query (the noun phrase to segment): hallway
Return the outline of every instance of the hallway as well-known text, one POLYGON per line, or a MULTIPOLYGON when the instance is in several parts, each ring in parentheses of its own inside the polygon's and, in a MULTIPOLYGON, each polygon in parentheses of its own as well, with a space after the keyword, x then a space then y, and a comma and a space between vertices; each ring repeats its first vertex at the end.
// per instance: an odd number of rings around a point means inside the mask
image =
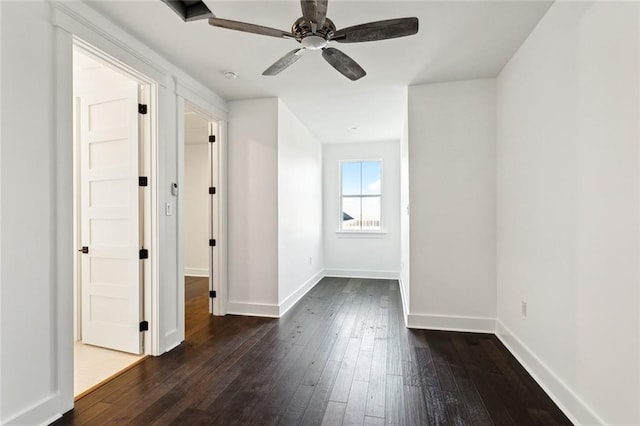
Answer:
MULTIPOLYGON (((74 410, 54 424, 60 425, 120 423, 133 424, 400 424, 414 425, 437 424, 518 424, 571 424, 494 335, 416 330, 404 328, 399 290, 397 281, 325 278, 280 320, 239 316, 188 318, 187 342, 160 357, 149 358, 128 372, 78 401, 74 410)), ((197 302, 188 296, 187 304, 197 302)))

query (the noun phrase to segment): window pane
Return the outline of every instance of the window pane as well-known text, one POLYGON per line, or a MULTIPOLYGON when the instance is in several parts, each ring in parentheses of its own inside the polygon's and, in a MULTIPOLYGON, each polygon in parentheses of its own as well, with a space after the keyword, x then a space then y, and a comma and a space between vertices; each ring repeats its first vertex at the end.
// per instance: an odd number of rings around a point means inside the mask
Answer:
POLYGON ((342 195, 361 195, 361 163, 357 162, 343 162, 342 165, 342 195))
POLYGON ((373 162, 362 162, 362 195, 381 195, 381 170, 382 164, 378 161, 373 162))
POLYGON ((362 224, 361 229, 366 230, 381 230, 380 223, 380 197, 368 197, 366 198, 362 198, 362 217, 361 222, 362 224))
POLYGON ((342 229, 347 230, 351 230, 360 229, 360 222, 361 198, 357 197, 343 197, 342 199, 343 213, 342 229))

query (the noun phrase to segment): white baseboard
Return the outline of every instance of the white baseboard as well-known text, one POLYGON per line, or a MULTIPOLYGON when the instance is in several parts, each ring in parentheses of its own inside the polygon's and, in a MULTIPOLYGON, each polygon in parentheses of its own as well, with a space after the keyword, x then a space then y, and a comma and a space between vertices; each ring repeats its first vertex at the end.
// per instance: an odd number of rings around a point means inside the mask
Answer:
POLYGON ((324 269, 324 277, 337 277, 352 278, 375 279, 392 279, 399 280, 400 276, 398 271, 389 271, 367 270, 355 270, 333 269, 324 269))
POLYGON ((496 335, 500 340, 556 404, 572 422, 577 425, 602 425, 606 424, 592 409, 573 392, 569 386, 565 383, 515 335, 503 324, 497 320, 496 335))
POLYGON ((322 270, 311 277, 296 290, 290 295, 281 302, 279 306, 279 316, 281 317, 303 297, 307 293, 319 282, 325 277, 322 270))
POLYGON ((402 278, 400 278, 399 281, 399 285, 401 297, 403 311, 403 315, 405 327, 408 327, 408 316, 409 310, 408 308, 406 296, 404 290, 404 284, 402 278))
POLYGON ((278 318, 282 316, 290 309, 316 285, 325 277, 337 277, 354 278, 377 279, 399 279, 399 272, 387 271, 368 271, 346 270, 322 270, 317 273, 306 281, 296 290, 278 305, 272 304, 260 304, 232 301, 228 301, 227 310, 228 314, 278 318))
POLYGON ((495 333, 495 327, 496 321, 492 318, 472 317, 448 316, 425 314, 415 314, 409 313, 407 321, 408 328, 425 329, 449 331, 477 332, 482 333, 495 333))
POLYGON ((209 277, 209 272, 208 268, 189 268, 185 267, 184 270, 184 276, 201 277, 209 277))
POLYGON ((2 421, 2 425, 47 425, 61 417, 65 413, 60 413, 60 394, 55 394, 48 397, 8 419, 2 421))
POLYGON ((227 313, 229 314, 264 317, 275 318, 279 318, 279 306, 275 304, 262 304, 228 301, 227 306, 227 313))

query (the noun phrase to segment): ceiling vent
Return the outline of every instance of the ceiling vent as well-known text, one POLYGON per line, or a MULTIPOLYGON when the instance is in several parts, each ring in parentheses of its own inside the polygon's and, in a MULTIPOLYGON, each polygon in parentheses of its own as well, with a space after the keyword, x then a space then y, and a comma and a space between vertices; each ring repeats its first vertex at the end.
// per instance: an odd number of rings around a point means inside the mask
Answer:
POLYGON ((207 6, 200 0, 161 0, 166 4, 186 22, 202 19, 213 18, 214 16, 207 6))

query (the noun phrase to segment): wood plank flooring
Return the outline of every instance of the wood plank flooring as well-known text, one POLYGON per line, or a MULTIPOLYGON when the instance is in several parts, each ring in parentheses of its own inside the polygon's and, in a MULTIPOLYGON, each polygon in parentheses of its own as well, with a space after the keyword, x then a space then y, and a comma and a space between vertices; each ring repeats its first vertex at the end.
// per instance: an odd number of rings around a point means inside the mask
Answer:
POLYGON ((259 425, 338 425, 342 424, 379 425, 567 425, 571 423, 495 337, 485 334, 409 330, 404 327, 397 281, 325 278, 280 320, 238 316, 214 317, 207 315, 207 287, 205 279, 188 280, 186 287, 186 309, 187 339, 181 346, 159 357, 151 357, 116 379, 77 401, 74 409, 54 424, 59 425, 103 424, 166 425, 259 425))

